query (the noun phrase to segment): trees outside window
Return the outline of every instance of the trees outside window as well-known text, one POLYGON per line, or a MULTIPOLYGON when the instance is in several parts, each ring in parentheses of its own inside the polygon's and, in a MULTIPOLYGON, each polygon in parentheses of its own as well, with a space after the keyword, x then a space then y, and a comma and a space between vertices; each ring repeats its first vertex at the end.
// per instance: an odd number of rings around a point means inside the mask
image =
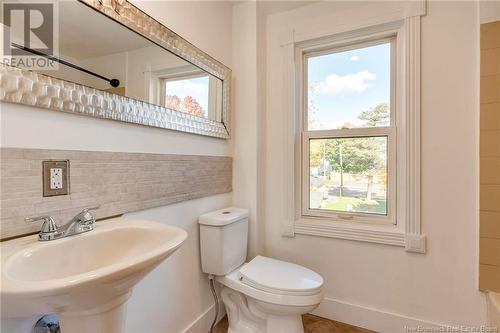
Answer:
POLYGON ((188 113, 193 115, 201 117, 205 117, 206 113, 207 113, 205 109, 203 109, 201 105, 191 96, 185 96, 182 101, 177 95, 167 95, 165 99, 165 106, 170 109, 177 111, 188 113))

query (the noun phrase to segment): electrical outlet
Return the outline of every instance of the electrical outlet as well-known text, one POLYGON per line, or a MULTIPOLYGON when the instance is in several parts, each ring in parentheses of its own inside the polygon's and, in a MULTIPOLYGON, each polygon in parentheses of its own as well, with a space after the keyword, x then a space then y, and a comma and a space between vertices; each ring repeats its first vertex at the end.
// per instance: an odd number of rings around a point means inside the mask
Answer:
POLYGON ((63 185, 63 173, 62 168, 50 168, 50 189, 54 190, 55 189, 62 189, 63 185))
POLYGON ((61 160, 59 161, 42 161, 43 171, 43 196, 45 197, 50 196, 65 195, 69 194, 69 160, 61 160))

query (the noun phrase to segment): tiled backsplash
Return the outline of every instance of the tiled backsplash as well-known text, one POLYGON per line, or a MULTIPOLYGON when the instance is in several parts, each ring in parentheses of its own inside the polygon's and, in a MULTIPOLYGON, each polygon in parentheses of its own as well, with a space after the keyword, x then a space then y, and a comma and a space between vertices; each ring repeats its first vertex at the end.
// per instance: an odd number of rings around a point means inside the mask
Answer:
POLYGON ((232 191, 232 157, 129 153, 6 148, 1 148, 1 162, 0 235, 2 239, 40 230, 40 224, 28 224, 24 222, 24 217, 38 215, 51 215, 61 224, 68 220, 83 208, 100 204, 101 208, 94 212, 97 219, 173 203, 232 191), (70 160, 70 195, 51 197, 42 197, 42 160, 70 160))

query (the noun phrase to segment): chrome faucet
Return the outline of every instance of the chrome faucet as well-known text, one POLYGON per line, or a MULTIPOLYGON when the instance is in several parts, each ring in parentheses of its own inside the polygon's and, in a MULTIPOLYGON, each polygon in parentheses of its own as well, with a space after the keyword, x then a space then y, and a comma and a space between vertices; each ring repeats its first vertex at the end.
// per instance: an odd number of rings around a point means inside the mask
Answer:
POLYGON ((66 237, 86 232, 93 230, 93 226, 95 219, 90 211, 98 209, 100 206, 85 208, 68 222, 59 227, 51 216, 42 216, 27 218, 25 218, 25 221, 30 223, 39 221, 43 221, 43 224, 39 233, 39 241, 48 241, 66 237))

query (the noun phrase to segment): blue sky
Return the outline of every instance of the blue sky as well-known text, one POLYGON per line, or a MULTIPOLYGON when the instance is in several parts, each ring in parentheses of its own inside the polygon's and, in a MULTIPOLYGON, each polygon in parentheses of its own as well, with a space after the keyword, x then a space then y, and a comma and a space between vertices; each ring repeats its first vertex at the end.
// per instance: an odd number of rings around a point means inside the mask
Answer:
POLYGON ((309 99, 318 108, 314 116, 317 128, 311 129, 334 129, 347 122, 360 126, 363 122, 357 118, 361 112, 375 106, 380 103, 389 103, 390 99, 390 43, 331 54, 308 58, 308 80, 309 86, 315 86, 316 94, 309 93, 309 99))

